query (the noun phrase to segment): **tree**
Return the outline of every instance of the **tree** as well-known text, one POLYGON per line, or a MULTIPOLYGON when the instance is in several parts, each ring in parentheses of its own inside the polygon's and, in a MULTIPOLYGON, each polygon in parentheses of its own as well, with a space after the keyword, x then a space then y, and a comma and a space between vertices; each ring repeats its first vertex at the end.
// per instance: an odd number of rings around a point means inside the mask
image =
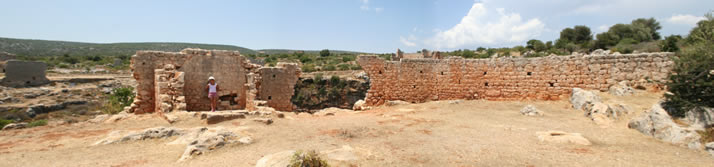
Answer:
POLYGON ((582 44, 587 42, 593 39, 593 36, 591 31, 589 27, 582 25, 578 25, 573 28, 569 28, 563 29, 560 33, 560 40, 567 43, 582 44))
POLYGON ((646 19, 644 18, 639 18, 637 19, 632 21, 631 24, 633 25, 642 26, 648 29, 653 40, 659 40, 661 37, 659 33, 660 32, 656 32, 661 29, 660 23, 658 22, 653 18, 646 19))
POLYGON ((553 46, 553 42, 552 41, 548 41, 545 43, 546 49, 546 50, 550 50, 553 46))
POLYGON ((689 35, 686 40, 688 44, 694 44, 699 42, 708 41, 714 41, 714 17, 712 12, 709 13, 705 15, 706 20, 703 20, 697 23, 697 26, 691 30, 689 35))
POLYGON ((532 39, 527 42, 526 48, 533 50, 537 52, 541 52, 546 50, 547 48, 545 44, 541 41, 540 40, 532 39))
POLYGON ((330 51, 328 49, 324 49, 319 52, 319 53, 321 57, 325 57, 330 56, 330 51))
MULTIPOLYGON (((710 12, 709 14, 705 15, 707 19, 699 22, 696 27, 692 29, 682 50, 677 53, 677 58, 674 59, 675 63, 670 76, 670 82, 667 83, 668 90, 672 94, 664 94, 667 100, 664 105, 670 115, 677 117, 683 117, 686 112, 696 108, 704 106, 709 107, 714 107, 714 74, 714 44, 714 18, 710 12)), ((700 112, 702 110, 693 110, 700 112)))
POLYGON ((666 37, 665 40, 660 43, 660 48, 662 51, 669 52, 675 52, 679 51, 678 42, 683 38, 679 35, 673 35, 666 37))
POLYGON ((579 25, 574 27, 575 39, 574 39, 571 41, 576 43, 574 44, 583 44, 588 42, 593 39, 593 36, 591 31, 589 27, 583 25, 579 25))
POLYGON ((482 47, 478 47, 476 50, 476 51, 481 52, 486 50, 486 48, 482 47))

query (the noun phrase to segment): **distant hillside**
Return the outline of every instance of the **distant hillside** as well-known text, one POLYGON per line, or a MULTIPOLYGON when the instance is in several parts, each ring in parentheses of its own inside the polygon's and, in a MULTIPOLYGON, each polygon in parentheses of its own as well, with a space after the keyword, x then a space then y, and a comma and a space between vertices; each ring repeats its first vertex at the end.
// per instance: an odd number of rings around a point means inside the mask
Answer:
POLYGON ((256 54, 257 52, 247 48, 229 45, 200 44, 186 43, 156 43, 152 42, 146 43, 116 43, 102 44, 92 43, 72 42, 60 41, 38 40, 15 39, 9 38, 0 38, 0 51, 12 53, 21 56, 58 56, 66 54, 74 56, 113 56, 132 55, 139 50, 146 50, 169 51, 176 52, 186 48, 216 49, 219 50, 237 50, 244 54, 256 54))
MULTIPOLYGON (((262 49, 256 51, 261 52, 265 54, 291 54, 299 50, 280 49, 262 49)), ((347 51, 337 50, 330 50, 329 49, 330 53, 337 54, 346 53, 357 54, 361 54, 362 52, 347 51)), ((307 54, 319 54, 320 50, 305 50, 303 51, 307 54)))

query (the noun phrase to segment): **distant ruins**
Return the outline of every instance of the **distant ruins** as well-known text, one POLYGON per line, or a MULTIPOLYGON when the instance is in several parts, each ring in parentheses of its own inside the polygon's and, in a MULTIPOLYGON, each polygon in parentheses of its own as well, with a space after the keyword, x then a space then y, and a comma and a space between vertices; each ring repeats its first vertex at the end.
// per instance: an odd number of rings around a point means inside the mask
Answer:
POLYGON ((571 93, 573 87, 604 91, 620 81, 626 81, 631 84, 636 83, 666 81, 673 64, 670 58, 674 53, 615 54, 599 53, 591 55, 553 56, 534 58, 503 58, 481 59, 465 59, 458 57, 452 57, 444 59, 434 58, 409 58, 398 51, 396 61, 388 61, 375 56, 358 56, 358 62, 369 76, 371 84, 365 100, 366 105, 380 105, 390 100, 399 100, 416 103, 434 100, 469 99, 504 100, 522 100, 526 99, 555 100, 571 93))
POLYGON ((180 52, 138 51, 131 59, 131 68, 133 72, 133 76, 137 81, 137 95, 134 102, 131 106, 130 112, 139 113, 149 113, 157 111, 166 112, 177 110, 198 111, 210 111, 210 105, 205 88, 209 76, 214 76, 220 88, 218 110, 254 109, 262 100, 267 105, 281 111, 291 111, 296 107, 289 101, 293 94, 293 88, 300 75, 300 69, 296 63, 278 63, 277 67, 263 67, 252 63, 236 51, 207 50, 195 49, 185 49, 180 52))
POLYGON ((17 87, 38 86, 46 84, 50 82, 46 75, 47 65, 42 62, 35 62, 14 60, 10 60, 4 63, 3 70, 5 76, 0 82, 1 85, 12 87, 17 87))

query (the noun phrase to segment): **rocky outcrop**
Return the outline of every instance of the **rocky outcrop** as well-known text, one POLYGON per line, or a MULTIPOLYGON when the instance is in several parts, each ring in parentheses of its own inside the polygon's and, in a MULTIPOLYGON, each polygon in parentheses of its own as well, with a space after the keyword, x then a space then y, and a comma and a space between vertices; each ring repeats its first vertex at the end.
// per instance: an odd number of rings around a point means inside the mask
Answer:
POLYGON ((546 131, 544 132, 536 132, 537 138, 538 136, 539 141, 543 142, 562 143, 569 143, 581 145, 592 145, 592 144, 588 139, 584 138, 581 134, 577 133, 569 133, 561 131, 546 131))
POLYGON ((528 105, 521 109, 520 112, 522 115, 531 116, 542 116, 543 114, 543 112, 539 110, 532 105, 528 105))
POLYGON ((284 167, 289 165, 292 157, 295 153, 297 151, 291 150, 286 150, 288 151, 284 151, 271 154, 264 156, 260 159, 257 162, 255 167, 284 167))
POLYGON ((634 90, 632 87, 628 86, 626 81, 622 81, 617 84, 613 85, 609 88, 609 93, 616 96, 623 96, 630 95, 634 94, 634 90))
POLYGON ((365 105, 365 101, 364 100, 360 100, 356 102, 355 103, 353 106, 353 110, 357 111, 362 110, 367 110, 370 108, 365 105))
POLYGON ((189 159, 195 156, 205 154, 205 153, 222 147, 228 144, 235 143, 238 136, 232 132, 220 129, 215 131, 211 131, 206 128, 199 128, 193 132, 186 138, 182 139, 182 141, 189 141, 187 147, 182 155, 178 161, 184 161, 189 159))
POLYGON ((6 125, 1 129, 3 130, 20 129, 26 128, 28 124, 29 123, 11 123, 6 125))
POLYGON ((157 127, 155 128, 150 128, 142 131, 136 132, 114 131, 110 133, 107 137, 95 143, 94 145, 102 145, 118 143, 122 142, 131 141, 151 139, 165 138, 182 135, 186 132, 181 129, 168 127, 157 127))
POLYGON ((685 113, 685 116, 683 120, 693 128, 697 129, 698 130, 703 130, 708 127, 713 127, 714 125, 714 108, 704 107, 696 107, 685 113))
POLYGON ((582 109, 588 105, 594 103, 598 102, 602 102, 599 96, 597 96, 594 92, 585 90, 578 88, 573 88, 570 100, 571 103, 573 108, 577 110, 582 109))
POLYGON ((685 145, 692 149, 699 149, 701 146, 700 140, 701 136, 696 132, 693 129, 681 127, 675 123, 665 110, 659 104, 655 104, 647 111, 641 115, 633 119, 628 123, 628 127, 636 130, 646 135, 651 136, 659 140, 680 145, 685 145))
POLYGON ((64 109, 71 105, 79 105, 86 104, 89 102, 82 100, 76 100, 72 101, 66 101, 61 103, 49 105, 40 104, 34 105, 28 108, 26 112, 30 117, 34 117, 38 114, 42 114, 64 109))

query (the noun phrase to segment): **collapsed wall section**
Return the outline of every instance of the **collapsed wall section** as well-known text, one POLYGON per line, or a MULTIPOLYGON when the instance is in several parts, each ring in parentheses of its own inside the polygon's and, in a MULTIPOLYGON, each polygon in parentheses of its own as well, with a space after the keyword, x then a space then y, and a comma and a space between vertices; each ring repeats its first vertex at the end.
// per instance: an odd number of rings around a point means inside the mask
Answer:
POLYGON ((402 59, 398 61, 387 61, 375 56, 360 56, 358 62, 369 76, 371 84, 366 99, 366 105, 380 105, 389 100, 401 100, 411 102, 423 102, 433 100, 468 99, 509 100, 537 99, 544 100, 556 100, 569 93, 574 87, 598 90, 606 90, 612 85, 621 81, 635 82, 650 81, 665 81, 672 67, 673 63, 669 57, 674 55, 670 53, 650 53, 642 54, 584 56, 553 56, 537 58, 466 59, 453 57, 446 59, 402 59))

